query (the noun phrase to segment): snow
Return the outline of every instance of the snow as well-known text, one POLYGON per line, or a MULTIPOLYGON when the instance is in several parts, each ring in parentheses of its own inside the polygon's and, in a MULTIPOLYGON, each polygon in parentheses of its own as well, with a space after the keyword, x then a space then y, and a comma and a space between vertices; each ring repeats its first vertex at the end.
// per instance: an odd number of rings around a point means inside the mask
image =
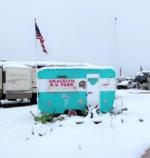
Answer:
POLYGON ((88 64, 90 65, 70 65, 72 66, 68 65, 62 65, 58 66, 58 65, 50 67, 44 67, 39 69, 38 71, 40 71, 48 69, 111 69, 115 71, 115 69, 113 67, 109 66, 102 66, 94 65, 88 64))
POLYGON ((43 124, 39 123, 35 123, 32 116, 29 111, 31 111, 36 114, 38 114, 37 105, 32 106, 12 108, 0 108, 0 157, 5 158, 47 158, 51 157, 58 158, 92 158, 139 158, 143 154, 146 149, 150 147, 150 130, 149 126, 150 122, 150 91, 136 90, 131 89, 129 90, 117 90, 117 96, 116 105, 123 107, 127 107, 129 111, 124 111, 123 113, 118 115, 102 114, 98 117, 103 121, 99 124, 94 124, 89 118, 73 117, 65 117, 65 120, 52 123, 43 124), (75 124, 76 121, 84 121, 84 124, 75 124), (40 133, 43 136, 39 136, 40 133))
POLYGON ((23 68, 32 69, 28 66, 23 64, 13 62, 7 63, 9 62, 3 64, 3 68, 23 68))
POLYGON ((50 61, 7 61, 3 60, 5 61, 0 61, 0 65, 13 64, 15 63, 18 64, 16 63, 20 64, 29 65, 27 66, 35 67, 36 65, 41 66, 53 66, 51 67, 56 66, 78 66, 76 65, 81 66, 85 66, 90 64, 86 63, 82 63, 68 62, 64 62, 50 61))
POLYGON ((122 82, 117 85, 120 85, 127 86, 129 81, 122 81, 122 82))
POLYGON ((47 66, 47 68, 51 69, 55 69, 70 68, 86 68, 84 69, 90 68, 94 68, 92 69, 97 68, 106 69, 106 68, 110 69, 114 69, 113 67, 109 66, 105 66, 93 65, 89 63, 83 63, 67 62, 59 62, 43 61, 19 61, 21 62, 17 61, 0 61, 0 65, 3 65, 3 67, 6 67, 10 65, 16 67, 18 66, 19 67, 22 65, 26 65, 34 67, 34 65, 35 67, 37 63, 38 66, 47 66))
MULTIPOLYGON (((83 63, 67 62, 63 62, 41 61, 19 61, 21 62, 17 61, 0 61, 0 66, 7 67, 28 67, 26 66, 35 67, 36 65, 41 66, 45 66, 49 69, 61 69, 66 68, 64 69, 69 68, 67 69, 74 68, 80 68, 85 69, 89 68, 93 69, 97 68, 102 69, 113 69, 114 71, 114 68, 110 66, 105 66, 93 65, 89 63, 83 63)), ((45 69, 46 68, 41 68, 41 70, 45 69)))
POLYGON ((21 63, 25 64, 26 65, 32 66, 36 66, 36 64, 40 66, 53 66, 51 67, 56 66, 70 66, 81 65, 79 66, 90 65, 87 63, 80 63, 68 62, 64 62, 50 61, 22 61, 21 63))
POLYGON ((143 76, 143 73, 150 73, 150 71, 148 70, 144 70, 136 73, 138 74, 136 75, 140 75, 143 76))

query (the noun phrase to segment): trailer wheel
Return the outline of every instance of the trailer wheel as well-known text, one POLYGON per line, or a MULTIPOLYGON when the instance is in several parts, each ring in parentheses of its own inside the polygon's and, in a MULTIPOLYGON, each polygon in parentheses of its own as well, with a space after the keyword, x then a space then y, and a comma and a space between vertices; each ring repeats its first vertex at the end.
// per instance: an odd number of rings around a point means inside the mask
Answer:
POLYGON ((68 112, 68 116, 76 116, 77 115, 77 111, 75 110, 69 110, 68 112))
POLYGON ((32 97, 30 100, 31 104, 37 104, 37 95, 38 94, 34 93, 33 92, 32 97))

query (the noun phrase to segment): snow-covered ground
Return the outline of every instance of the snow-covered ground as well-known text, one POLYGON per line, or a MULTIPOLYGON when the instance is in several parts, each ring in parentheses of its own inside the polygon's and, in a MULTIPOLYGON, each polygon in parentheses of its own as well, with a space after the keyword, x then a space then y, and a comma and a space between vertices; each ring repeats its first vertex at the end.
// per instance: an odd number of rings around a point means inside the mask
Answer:
POLYGON ((1 108, 0 111, 0 158, 68 158, 139 158, 150 145, 150 91, 130 90, 118 90, 117 94, 119 101, 123 103, 123 106, 128 108, 128 111, 126 111, 122 114, 116 116, 112 116, 108 114, 101 114, 100 118, 102 121, 102 123, 96 125, 91 120, 85 119, 83 124, 75 124, 76 120, 82 120, 78 117, 67 118, 61 122, 42 124, 35 124, 32 116, 30 110, 34 113, 37 113, 37 107, 35 106, 12 108, 5 109, 1 108), (41 134, 43 136, 38 136, 41 134))

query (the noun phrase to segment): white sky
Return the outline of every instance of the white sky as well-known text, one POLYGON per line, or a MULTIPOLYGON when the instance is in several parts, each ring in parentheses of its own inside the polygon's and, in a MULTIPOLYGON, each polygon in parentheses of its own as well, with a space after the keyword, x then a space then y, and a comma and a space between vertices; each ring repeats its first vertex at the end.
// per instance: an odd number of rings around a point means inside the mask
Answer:
POLYGON ((126 0, 122 1, 116 0, 61 0, 26 0, 22 1, 18 0, 0 0, 0 33, 1 37, 0 52, 0 59, 19 60, 35 60, 35 41, 34 18, 36 17, 39 28, 45 39, 45 44, 48 50, 49 55, 48 56, 43 53, 38 42, 38 52, 36 56, 38 60, 60 61, 79 62, 87 62, 102 65, 111 65, 117 68, 122 67, 125 74, 135 74, 139 69, 140 65, 142 65, 144 69, 150 69, 149 59, 150 55, 150 1, 146 0, 126 0), (117 23, 117 50, 115 46, 115 24, 114 19, 115 15, 118 18, 117 23))

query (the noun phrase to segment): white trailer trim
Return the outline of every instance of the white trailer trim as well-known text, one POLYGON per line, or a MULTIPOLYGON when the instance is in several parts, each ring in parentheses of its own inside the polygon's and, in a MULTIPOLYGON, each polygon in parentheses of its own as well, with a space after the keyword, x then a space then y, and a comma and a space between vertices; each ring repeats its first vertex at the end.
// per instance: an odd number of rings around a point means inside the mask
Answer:
MULTIPOLYGON (((61 85, 61 79, 56 79, 56 78, 54 79, 38 79, 38 91, 41 92, 74 92, 78 91, 82 92, 86 91, 86 88, 80 87, 79 86, 79 82, 81 81, 85 81, 85 83, 87 79, 85 78, 79 79, 62 79, 62 83, 61 85), (73 80, 74 80, 74 83, 73 84, 69 84, 73 80), (54 81, 54 84, 52 84, 49 83, 51 82, 54 81), (67 84, 63 84, 63 82, 65 83, 66 80, 66 83, 67 84), (58 84, 55 84, 56 83, 58 82, 58 84), (68 87, 67 85, 68 84, 68 87)), ((100 91, 114 91, 116 88, 116 82, 115 78, 101 78, 99 83, 99 87, 100 91)))

